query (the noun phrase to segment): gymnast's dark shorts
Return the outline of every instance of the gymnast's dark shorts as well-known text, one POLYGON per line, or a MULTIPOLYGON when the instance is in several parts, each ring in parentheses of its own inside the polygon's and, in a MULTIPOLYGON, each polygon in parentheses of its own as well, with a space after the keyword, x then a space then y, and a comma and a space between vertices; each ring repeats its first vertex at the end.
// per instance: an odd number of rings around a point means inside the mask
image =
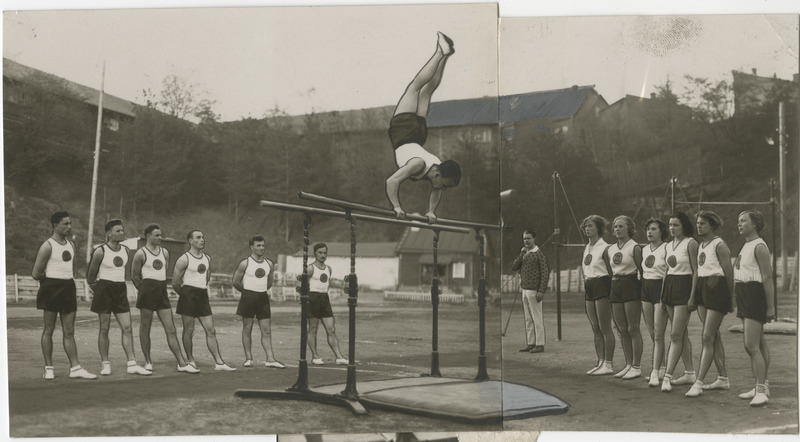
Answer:
POLYGON ((241 295, 237 309, 236 314, 243 317, 252 319, 254 317, 259 320, 271 318, 271 311, 268 292, 257 292, 248 290, 244 290, 241 295))
POLYGON ((585 294, 585 301, 596 301, 609 296, 611 287, 611 277, 607 275, 607 276, 598 277, 585 280, 584 284, 585 294))
POLYGON ((762 282, 752 281, 754 282, 736 282, 734 288, 737 305, 737 317, 741 318, 745 318, 757 321, 763 324, 767 323, 767 311, 766 294, 762 282))
POLYGON ((421 146, 426 142, 428 131, 427 123, 425 118, 412 113, 400 113, 392 117, 388 134, 393 148, 396 149, 404 144, 415 143, 421 146))
POLYGON ((140 309, 147 309, 153 311, 168 309, 171 309, 171 305, 167 293, 167 285, 166 281, 161 281, 150 279, 144 279, 141 283, 138 292, 136 307, 140 309))
POLYGON ((181 289, 176 309, 176 314, 194 317, 212 316, 207 289, 203 289, 196 287, 183 285, 181 289))
POLYGON ((653 304, 657 304, 661 302, 661 295, 662 291, 663 279, 643 279, 641 289, 641 301, 646 302, 653 304))
POLYGON ((666 275, 663 288, 661 300, 664 304, 670 306, 683 305, 687 305, 691 292, 693 275, 689 274, 690 275, 666 275))
POLYGON ((723 314, 727 314, 730 310, 731 304, 731 293, 727 285, 727 282, 724 276, 711 276, 707 277, 699 277, 698 281, 696 297, 698 305, 702 305, 711 310, 717 311, 723 314))
POLYGON ((333 317, 332 307, 331 306, 329 296, 327 293, 313 292, 309 292, 308 308, 308 312, 307 314, 309 318, 319 318, 317 319, 333 317))
POLYGON ((130 308, 127 296, 127 287, 125 282, 115 282, 99 279, 94 288, 94 294, 91 305, 90 310, 96 313, 112 313, 116 314, 129 312, 130 308))
POLYGON ((44 278, 40 283, 39 289, 37 293, 37 309, 60 313, 71 313, 77 311, 76 287, 73 279, 64 279, 44 278))
POLYGON ((640 297, 641 285, 635 274, 630 275, 624 275, 614 276, 611 281, 610 292, 610 301, 613 303, 622 303, 632 301, 639 301, 640 297))

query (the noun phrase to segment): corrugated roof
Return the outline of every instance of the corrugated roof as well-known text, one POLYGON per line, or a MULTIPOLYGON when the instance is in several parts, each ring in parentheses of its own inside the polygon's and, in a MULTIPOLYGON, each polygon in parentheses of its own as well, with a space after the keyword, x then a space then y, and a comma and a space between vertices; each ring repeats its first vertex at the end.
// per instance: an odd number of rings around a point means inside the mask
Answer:
MULTIPOLYGON (((356 250, 356 255, 358 258, 365 257, 397 257, 397 242, 384 242, 370 243, 366 242, 364 243, 357 243, 356 250)), ((326 242, 328 249, 328 256, 350 256, 350 242, 326 242)), ((309 246, 309 257, 313 258, 313 249, 309 246)), ((296 256, 302 256, 302 250, 293 255, 296 256)))
POLYGON ((589 94, 596 93, 593 85, 590 86, 574 86, 569 88, 503 96, 499 99, 499 105, 496 97, 485 97, 474 99, 456 100, 432 103, 428 118, 428 127, 438 127, 468 125, 483 125, 496 124, 499 120, 504 124, 525 121, 547 120, 572 117, 576 114, 582 104, 589 94))
MULTIPOLYGON (((3 76, 16 81, 24 82, 27 77, 34 75, 57 79, 64 82, 88 104, 96 107, 99 100, 100 91, 62 78, 18 63, 3 57, 3 76)), ((106 93, 104 95, 103 108, 120 114, 135 117, 135 104, 125 100, 106 93)))
MULTIPOLYGON (((470 254, 477 253, 479 248, 479 244, 475 239, 474 235, 445 232, 441 232, 439 236, 438 249, 438 253, 466 253, 470 254)), ((432 253, 433 247, 433 231, 426 229, 422 229, 416 230, 409 228, 402 239, 399 245, 399 253, 432 253)))

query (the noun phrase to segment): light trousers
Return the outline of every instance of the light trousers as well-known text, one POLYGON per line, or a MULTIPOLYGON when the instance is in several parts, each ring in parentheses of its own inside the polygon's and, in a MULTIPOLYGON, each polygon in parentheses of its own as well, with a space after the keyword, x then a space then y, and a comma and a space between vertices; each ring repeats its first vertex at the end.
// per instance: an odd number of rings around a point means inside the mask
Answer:
POLYGON ((542 308, 542 302, 537 301, 536 297, 537 291, 522 289, 522 301, 526 333, 526 345, 530 345, 545 346, 545 331, 542 308))

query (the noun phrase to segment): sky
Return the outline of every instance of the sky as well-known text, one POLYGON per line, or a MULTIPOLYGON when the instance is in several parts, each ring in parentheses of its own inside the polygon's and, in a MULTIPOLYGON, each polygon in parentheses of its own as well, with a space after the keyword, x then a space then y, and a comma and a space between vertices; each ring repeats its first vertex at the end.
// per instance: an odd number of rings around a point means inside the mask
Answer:
POLYGON ((730 81, 732 69, 749 73, 756 69, 759 76, 774 76, 790 80, 798 70, 798 15, 728 15, 696 16, 563 17, 549 18, 511 18, 502 20, 500 28, 500 95, 564 88, 574 85, 595 85, 598 91, 610 104, 627 95, 648 97, 656 85, 663 85, 668 80, 679 97, 687 84, 683 75, 730 81))
MULTIPOLYGON (((784 16, 601 17, 502 18, 498 61, 495 45, 496 10, 492 4, 410 6, 258 8, 251 5, 277 2, 242 2, 248 8, 72 10, 4 12, 3 55, 15 61, 99 89, 103 62, 106 66, 105 89, 110 94, 141 103, 144 89, 159 92, 163 78, 173 73, 185 79, 216 103, 213 108, 223 121, 262 116, 275 108, 293 114, 395 105, 405 86, 433 51, 436 30, 447 32, 456 42, 456 55, 449 60, 444 80, 433 99, 438 101, 496 95, 528 92, 592 84, 610 104, 627 94, 646 96, 669 78, 680 92, 684 74, 730 80, 730 71, 758 69, 759 74, 791 79, 798 67, 797 19, 784 16)), ((500 15, 564 15, 564 10, 539 8, 526 10, 518 1, 500 2, 500 15)), ((622 3, 605 11, 593 5, 572 13, 634 13, 636 9, 622 3)), ((5 9, 47 7, 47 2, 25 2, 3 0, 5 9)), ((734 1, 716 9, 727 13, 758 11, 740 6, 734 1)), ((211 5, 215 2, 172 1, 173 6, 211 5)), ((85 7, 106 7, 106 3, 83 2, 85 7)), ((60 8, 81 2, 56 2, 60 8)), ((676 10, 656 10, 647 12, 670 13, 676 10)), ((773 6, 770 11, 793 10, 773 6)), ((121 0, 116 6, 132 7, 121 0)))

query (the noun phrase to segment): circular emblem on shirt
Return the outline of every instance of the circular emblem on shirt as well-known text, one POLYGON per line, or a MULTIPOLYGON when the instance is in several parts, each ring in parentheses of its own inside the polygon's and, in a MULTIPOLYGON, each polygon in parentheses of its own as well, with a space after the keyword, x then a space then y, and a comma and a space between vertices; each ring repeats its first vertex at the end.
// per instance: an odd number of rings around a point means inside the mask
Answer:
POLYGON ((741 255, 738 255, 735 260, 735 262, 734 266, 737 270, 741 268, 740 267, 741 255))
POLYGON ((667 262, 670 267, 675 268, 677 265, 677 260, 675 255, 671 255, 667 258, 667 262))
POLYGON ((153 265, 152 265, 155 270, 161 270, 163 267, 163 263, 160 259, 156 259, 155 261, 154 259, 153 265))
POLYGON ((613 257, 613 263, 619 265, 622 261, 623 257, 621 252, 617 252, 613 257))
POLYGON ((701 267, 705 262, 706 258, 706 256, 704 252, 703 252, 702 251, 698 257, 698 262, 701 267))
POLYGON ((117 256, 113 258, 113 263, 115 267, 121 267, 125 264, 122 258, 123 257, 117 256))
POLYGON ((645 266, 649 268, 652 268, 654 265, 655 260, 655 256, 651 255, 645 259, 645 266))
POLYGON ((266 271, 262 268, 258 268, 255 272, 255 276, 258 278, 262 278, 266 276, 266 271))
POLYGON ((72 256, 69 250, 64 250, 62 254, 62 260, 65 262, 67 262, 71 260, 72 256))
POLYGON ((206 264, 200 263, 197 268, 197 272, 201 274, 205 273, 205 272, 207 269, 205 265, 206 264))
POLYGON ((589 265, 591 264, 592 260, 592 256, 593 255, 589 254, 585 256, 584 261, 584 265, 588 266, 589 265))
POLYGON ((328 275, 325 273, 324 273, 320 276, 320 280, 322 283, 326 283, 328 280, 328 275))

